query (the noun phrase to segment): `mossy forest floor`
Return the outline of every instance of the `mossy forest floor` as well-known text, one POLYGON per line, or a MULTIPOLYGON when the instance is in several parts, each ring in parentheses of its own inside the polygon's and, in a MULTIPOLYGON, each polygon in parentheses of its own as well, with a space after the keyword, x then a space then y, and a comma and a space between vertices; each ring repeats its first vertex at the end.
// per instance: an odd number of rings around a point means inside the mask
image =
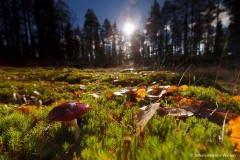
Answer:
POLYGON ((237 73, 233 70, 234 75, 227 77, 223 74, 214 72, 208 75, 206 69, 203 75, 200 71, 194 73, 189 71, 185 73, 166 71, 152 71, 113 69, 87 69, 65 68, 22 68, 0 67, 0 159, 47 159, 94 159, 108 160, 113 159, 149 160, 172 159, 236 159, 240 158, 239 152, 240 144, 240 120, 239 115, 240 111, 239 84, 237 73), (63 122, 50 122, 47 117, 50 110, 61 103, 75 101, 90 104, 90 110, 77 120, 81 129, 80 138, 76 143, 74 139, 74 129, 63 122), (159 108, 142 131, 136 132, 139 126, 136 118, 140 113, 139 108, 159 103, 159 108), (171 108, 185 109, 193 112, 193 116, 183 118, 170 116, 168 112, 171 108), (163 90, 167 91, 161 96, 163 90), (41 101, 42 105, 38 106, 41 101))

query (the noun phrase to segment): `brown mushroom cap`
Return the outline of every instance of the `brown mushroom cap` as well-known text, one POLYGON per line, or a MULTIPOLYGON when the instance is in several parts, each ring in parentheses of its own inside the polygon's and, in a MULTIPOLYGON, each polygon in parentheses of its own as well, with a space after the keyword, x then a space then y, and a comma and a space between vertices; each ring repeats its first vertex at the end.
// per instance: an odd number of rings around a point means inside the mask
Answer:
POLYGON ((49 112, 48 117, 50 121, 69 121, 77 118, 84 114, 90 109, 89 105, 85 103, 73 102, 66 102, 68 103, 63 103, 59 105, 54 108, 49 112))

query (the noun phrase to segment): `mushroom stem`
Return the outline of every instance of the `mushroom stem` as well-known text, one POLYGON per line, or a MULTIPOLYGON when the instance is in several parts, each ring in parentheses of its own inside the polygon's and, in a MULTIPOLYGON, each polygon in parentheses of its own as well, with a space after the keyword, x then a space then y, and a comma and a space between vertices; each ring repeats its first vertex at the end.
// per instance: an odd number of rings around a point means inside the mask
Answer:
POLYGON ((74 140, 77 141, 79 139, 80 135, 80 127, 78 126, 77 119, 73 119, 73 120, 68 121, 69 125, 74 126, 75 130, 74 135, 74 140))

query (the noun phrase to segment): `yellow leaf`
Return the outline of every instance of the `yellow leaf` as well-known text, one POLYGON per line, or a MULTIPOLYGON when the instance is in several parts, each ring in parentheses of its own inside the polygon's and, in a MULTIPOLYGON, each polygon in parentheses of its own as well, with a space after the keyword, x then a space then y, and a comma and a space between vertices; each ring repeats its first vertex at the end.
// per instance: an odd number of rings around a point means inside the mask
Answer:
POLYGON ((105 85, 102 87, 105 89, 109 88, 105 85))
POLYGON ((240 151, 240 116, 236 117, 238 118, 233 119, 228 122, 227 131, 230 137, 230 139, 232 143, 235 148, 236 151, 240 151))
POLYGON ((188 89, 188 86, 186 85, 182 85, 177 88, 181 91, 184 91, 188 89))
POLYGON ((137 97, 134 98, 138 101, 136 102, 140 102, 142 99, 143 98, 137 97))
POLYGON ((232 97, 232 100, 236 102, 240 102, 240 95, 232 97))
POLYGON ((136 97, 135 97, 138 102, 145 98, 147 94, 146 89, 138 89, 136 93, 137 93, 136 97))

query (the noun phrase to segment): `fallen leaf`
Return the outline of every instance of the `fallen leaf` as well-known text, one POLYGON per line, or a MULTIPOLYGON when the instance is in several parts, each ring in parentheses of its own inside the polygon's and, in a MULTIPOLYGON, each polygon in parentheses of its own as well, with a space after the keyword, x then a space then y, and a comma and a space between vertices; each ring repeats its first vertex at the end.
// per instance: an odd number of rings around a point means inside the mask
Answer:
POLYGON ((162 89, 161 90, 158 84, 154 85, 152 88, 152 92, 151 90, 152 94, 158 95, 162 89))
POLYGON ((194 113, 189 111, 184 110, 186 109, 176 108, 171 108, 169 111, 168 115, 167 113, 168 116, 179 117, 179 118, 182 117, 189 117, 194 115, 194 113))
POLYGON ((75 99, 76 102, 80 102, 81 100, 82 99, 78 97, 76 98, 75 99))
POLYGON ((125 110, 130 107, 136 104, 137 103, 129 102, 131 101, 126 101, 124 104, 124 110, 125 110))
POLYGON ((109 92, 106 97, 109 101, 110 100, 114 97, 114 93, 113 92, 109 92))
POLYGON ((155 113, 159 107, 160 103, 155 103, 153 104, 148 105, 150 106, 145 106, 141 108, 139 108, 135 116, 135 118, 137 121, 137 130, 136 128, 137 134, 141 134, 139 133, 143 130, 147 123, 152 117, 155 113))
MULTIPOLYGON (((209 109, 207 109, 201 108, 201 109, 196 112, 195 111, 195 116, 198 118, 207 118, 208 120, 221 126, 221 124, 222 126, 225 118, 226 112, 215 111, 213 114, 213 110, 209 109)), ((226 117, 226 120, 227 124, 230 120, 234 119, 240 115, 233 113, 228 113, 226 117)))
POLYGON ((174 96, 173 98, 175 102, 179 103, 180 100, 184 98, 183 96, 174 96))
POLYGON ((238 116, 238 117, 229 121, 228 124, 227 129, 226 129, 230 137, 230 139, 236 151, 240 151, 240 116, 238 116))
POLYGON ((13 93, 13 96, 15 100, 21 101, 22 97, 23 96, 17 93, 13 93))
POLYGON ((74 91, 74 94, 78 95, 82 95, 84 93, 83 90, 76 90, 78 91, 74 91))
POLYGON ((236 102, 240 102, 240 95, 232 97, 232 100, 236 102))
POLYGON ((147 94, 146 89, 145 89, 141 88, 143 89, 138 89, 136 92, 136 97, 135 97, 137 101, 138 102, 139 102, 145 98, 147 94))
POLYGON ((31 106, 29 105, 25 106, 27 105, 22 105, 19 107, 13 108, 16 110, 21 112, 25 114, 29 114, 33 108, 36 108, 36 106, 31 106))
POLYGON ((202 103, 202 101, 194 99, 182 98, 179 102, 179 106, 183 106, 196 107, 200 107, 202 103))
POLYGON ((172 93, 176 91, 177 90, 177 86, 169 86, 171 87, 167 88, 167 93, 172 93))
POLYGON ((178 90, 182 91, 186 91, 189 87, 186 85, 182 85, 178 87, 178 90))

